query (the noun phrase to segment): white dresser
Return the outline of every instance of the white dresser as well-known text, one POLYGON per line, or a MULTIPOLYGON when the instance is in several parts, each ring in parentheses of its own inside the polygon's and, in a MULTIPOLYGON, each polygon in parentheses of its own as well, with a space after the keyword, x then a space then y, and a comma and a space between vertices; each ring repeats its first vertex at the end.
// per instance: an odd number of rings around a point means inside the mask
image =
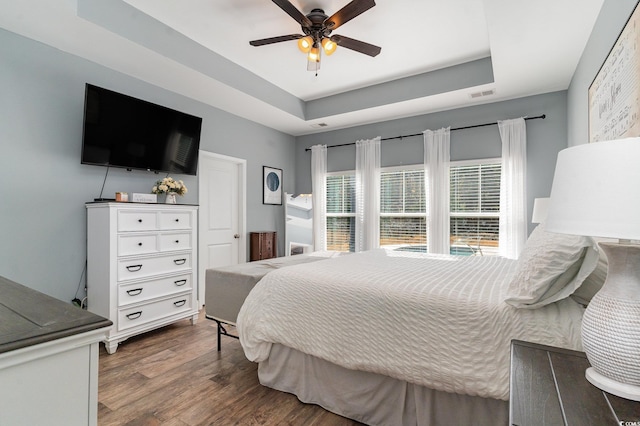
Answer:
POLYGON ((105 344, 108 354, 116 351, 118 343, 132 336, 189 317, 194 324, 198 317, 197 284, 197 206, 183 205, 121 203, 108 202, 104 203, 87 203, 87 307, 90 312, 109 318, 113 323, 113 327, 107 334, 105 344))
POLYGON ((38 425, 97 426, 98 400, 98 345, 111 325, 111 321, 4 278, 0 276, 0 425, 38 425))

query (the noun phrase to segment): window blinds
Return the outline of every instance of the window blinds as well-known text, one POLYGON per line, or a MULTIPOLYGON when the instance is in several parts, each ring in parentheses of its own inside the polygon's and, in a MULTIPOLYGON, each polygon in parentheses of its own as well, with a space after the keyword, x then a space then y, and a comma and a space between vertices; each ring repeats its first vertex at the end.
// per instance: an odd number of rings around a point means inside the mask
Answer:
POLYGON ((381 247, 385 247, 401 245, 410 245, 415 251, 426 251, 426 217, 424 175, 424 170, 407 170, 387 171, 381 172, 380 242, 381 247))
POLYGON ((452 243, 452 252, 472 250, 478 254, 497 254, 499 230, 500 194, 500 181, 501 167, 500 163, 467 164, 450 167, 450 227, 452 243))
MULTIPOLYGON (((500 180, 501 166, 498 159, 490 162, 453 163, 450 168, 450 216, 451 254, 467 254, 497 255, 499 228, 500 194, 500 180)), ((380 247, 391 247, 405 250, 426 252, 426 207, 423 169, 408 168, 402 169, 393 169, 382 170, 380 184, 380 247)), ((332 174, 327 176, 327 249, 339 251, 355 251, 355 175, 351 173, 346 174, 332 174)))
POLYGON ((327 201, 326 206, 327 218, 327 231, 326 240, 327 250, 344 251, 355 251, 355 174, 346 174, 344 175, 327 175, 327 201))

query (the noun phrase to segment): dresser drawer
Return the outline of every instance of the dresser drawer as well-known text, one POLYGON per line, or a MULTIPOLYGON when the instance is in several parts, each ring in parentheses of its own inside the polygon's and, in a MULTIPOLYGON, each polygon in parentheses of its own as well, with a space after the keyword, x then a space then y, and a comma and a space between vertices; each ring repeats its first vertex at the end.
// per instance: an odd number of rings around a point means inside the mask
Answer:
POLYGON ((159 225, 160 229, 164 230, 183 229, 191 229, 193 225, 191 222, 192 218, 192 214, 188 211, 178 211, 180 210, 174 212, 172 211, 161 212, 159 216, 159 225))
POLYGON ((159 237, 159 243, 160 251, 170 251, 192 249, 191 240, 191 233, 172 233, 170 234, 161 234, 159 237))
POLYGON ((190 271, 192 267, 191 253, 182 253, 184 254, 166 255, 161 255, 157 256, 132 259, 124 259, 118 260, 118 281, 143 278, 162 274, 185 271, 190 271))
POLYGON ((177 314, 191 310, 192 304, 192 293, 188 293, 177 296, 138 306, 118 310, 118 331, 123 330, 177 314))
POLYGON ((157 216, 156 212, 122 210, 117 212, 117 230, 121 232, 124 231, 145 231, 158 229, 157 216))
POLYGON ((147 235, 118 235, 118 256, 122 256, 142 254, 153 253, 158 252, 158 239, 155 234, 147 235))
POLYGON ((157 298, 192 289, 192 274, 184 274, 178 276, 139 282, 123 285, 119 285, 118 292, 118 306, 120 307, 157 298))

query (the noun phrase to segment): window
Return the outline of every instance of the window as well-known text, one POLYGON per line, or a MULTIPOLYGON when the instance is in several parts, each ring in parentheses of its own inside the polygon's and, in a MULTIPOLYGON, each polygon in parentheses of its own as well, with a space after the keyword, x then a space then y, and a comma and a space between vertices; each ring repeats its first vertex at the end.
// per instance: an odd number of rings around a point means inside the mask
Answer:
POLYGON ((486 255, 498 255, 500 199, 500 183, 501 165, 499 159, 495 160, 452 163, 450 170, 450 220, 451 250, 452 254, 466 254, 470 253, 486 255))
MULTIPOLYGON (((450 220, 451 254, 468 255, 498 255, 500 199, 500 178, 501 170, 500 159, 465 162, 452 162, 450 169, 450 220)), ((426 207, 423 165, 409 167, 384 168, 381 173, 380 202, 380 246, 400 250, 427 252, 426 229, 426 207)), ((332 173, 327 176, 327 250, 355 251, 355 173, 332 173)))
POLYGON ((332 173, 327 175, 326 230, 326 249, 336 251, 355 251, 355 175, 353 172, 347 173, 342 172, 341 174, 332 173))
POLYGON ((426 251, 426 219, 424 171, 421 165, 420 168, 408 169, 389 168, 381 172, 380 205, 380 247, 397 247, 404 250, 419 251, 426 251))

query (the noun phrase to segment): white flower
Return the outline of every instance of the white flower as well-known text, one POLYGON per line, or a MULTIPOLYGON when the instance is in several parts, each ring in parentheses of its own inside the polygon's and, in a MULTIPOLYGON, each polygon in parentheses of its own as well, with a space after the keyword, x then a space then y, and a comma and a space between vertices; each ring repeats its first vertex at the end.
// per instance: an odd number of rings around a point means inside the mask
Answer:
POLYGON ((152 193, 160 194, 167 193, 175 193, 179 195, 183 195, 187 193, 187 189, 182 180, 176 181, 170 177, 166 177, 157 181, 152 188, 152 193))

